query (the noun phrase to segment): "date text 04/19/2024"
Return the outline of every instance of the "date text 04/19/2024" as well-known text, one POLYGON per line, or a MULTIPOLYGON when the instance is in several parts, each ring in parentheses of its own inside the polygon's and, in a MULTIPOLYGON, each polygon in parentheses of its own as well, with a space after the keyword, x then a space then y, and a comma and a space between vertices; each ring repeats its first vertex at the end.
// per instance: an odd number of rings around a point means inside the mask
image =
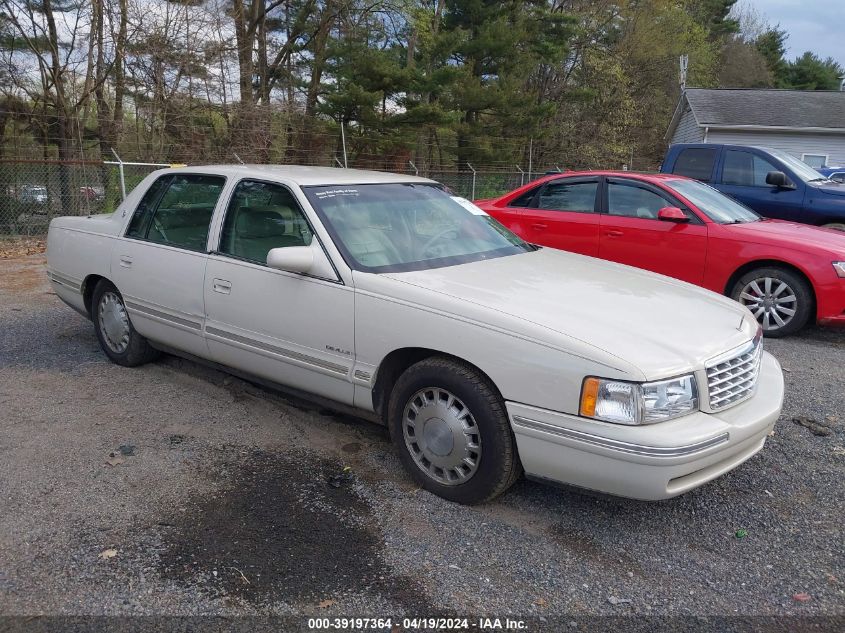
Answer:
POLYGON ((392 629, 401 625, 401 630, 441 631, 474 630, 488 631, 499 630, 527 630, 527 625, 525 621, 519 619, 486 617, 480 617, 476 619, 464 618, 418 617, 405 618, 398 620, 387 618, 335 617, 331 618, 308 618, 308 628, 315 630, 375 630, 392 629))

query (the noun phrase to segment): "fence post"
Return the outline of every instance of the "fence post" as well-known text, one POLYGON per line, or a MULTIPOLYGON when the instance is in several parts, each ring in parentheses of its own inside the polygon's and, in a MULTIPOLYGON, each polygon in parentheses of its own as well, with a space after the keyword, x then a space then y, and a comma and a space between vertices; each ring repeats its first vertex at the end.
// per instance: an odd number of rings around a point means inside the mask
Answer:
POLYGON ((530 182, 532 176, 533 160, 533 138, 531 138, 529 145, 529 155, 528 176, 530 182))
POLYGON ((472 172, 472 181, 471 196, 471 200, 475 200, 476 186, 476 171, 471 164, 470 165, 467 161, 467 165, 472 172))
POLYGON ((419 176, 419 171, 415 164, 414 165, 413 161, 409 160, 408 162, 413 169, 414 169, 416 177, 417 176, 419 176))
POLYGON ((121 201, 125 200, 126 196, 126 192, 125 177, 123 161, 121 159, 113 148, 109 148, 115 157, 118 163, 120 181, 121 191, 121 201))
POLYGON ((519 186, 523 186, 525 184, 524 181, 525 173, 521 168, 519 165, 515 165, 516 169, 520 172, 521 176, 521 185, 519 186))

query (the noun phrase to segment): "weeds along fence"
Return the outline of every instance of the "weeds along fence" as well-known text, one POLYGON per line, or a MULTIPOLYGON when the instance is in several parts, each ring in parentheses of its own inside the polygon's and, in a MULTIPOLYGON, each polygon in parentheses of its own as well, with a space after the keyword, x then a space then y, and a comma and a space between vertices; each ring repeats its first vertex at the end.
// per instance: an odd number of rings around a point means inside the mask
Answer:
MULTIPOLYGON (((0 164, 0 235, 15 235, 38 236, 45 235, 51 218, 66 215, 90 215, 113 212, 122 199, 124 186, 127 194, 150 173, 167 164, 110 161, 106 162, 78 160, 72 161, 1 159, 0 164)), ((409 166, 407 173, 431 178, 447 186, 454 194, 470 199, 496 197, 529 181, 528 173, 478 168, 474 170, 417 170, 409 166)))

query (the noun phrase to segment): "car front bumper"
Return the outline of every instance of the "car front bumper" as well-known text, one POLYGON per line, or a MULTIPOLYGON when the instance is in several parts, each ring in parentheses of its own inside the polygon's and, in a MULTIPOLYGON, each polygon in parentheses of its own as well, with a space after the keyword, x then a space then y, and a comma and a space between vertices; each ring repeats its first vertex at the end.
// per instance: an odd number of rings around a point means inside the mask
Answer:
POLYGON ((691 490, 731 470, 761 450, 781 411, 784 391, 783 376, 777 359, 764 352, 755 395, 742 403, 718 413, 697 412, 677 419, 651 425, 629 426, 610 424, 511 402, 507 406, 521 461, 528 476, 636 499, 655 500, 670 498, 691 490))

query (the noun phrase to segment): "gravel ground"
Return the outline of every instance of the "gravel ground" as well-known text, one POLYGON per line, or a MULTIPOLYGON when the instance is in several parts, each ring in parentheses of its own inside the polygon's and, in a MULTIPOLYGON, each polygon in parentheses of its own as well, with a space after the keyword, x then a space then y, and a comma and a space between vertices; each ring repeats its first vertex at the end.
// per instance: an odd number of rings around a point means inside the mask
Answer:
POLYGON ((651 503, 591 496, 522 480, 496 503, 472 508, 452 504, 415 488, 404 474, 383 428, 259 387, 174 356, 135 370, 110 364, 99 350, 91 324, 59 302, 45 281, 42 255, 0 261, 0 615, 161 615, 430 616, 440 614, 529 618, 533 628, 586 616, 845 616, 845 389, 845 332, 814 330, 788 340, 766 342, 785 367, 788 391, 783 416, 763 452, 727 476, 672 501, 651 503), (792 418, 812 420, 816 432, 792 418))

